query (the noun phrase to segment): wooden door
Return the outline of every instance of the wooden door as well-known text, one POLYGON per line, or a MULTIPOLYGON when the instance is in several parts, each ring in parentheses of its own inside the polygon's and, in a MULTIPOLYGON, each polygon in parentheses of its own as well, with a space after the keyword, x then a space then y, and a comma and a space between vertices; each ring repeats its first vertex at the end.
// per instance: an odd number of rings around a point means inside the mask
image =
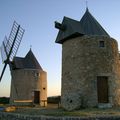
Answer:
POLYGON ((98 99, 98 103, 108 103, 108 77, 104 76, 98 76, 97 79, 97 87, 98 99))
POLYGON ((40 91, 34 91, 34 102, 35 104, 39 104, 40 100, 40 91))

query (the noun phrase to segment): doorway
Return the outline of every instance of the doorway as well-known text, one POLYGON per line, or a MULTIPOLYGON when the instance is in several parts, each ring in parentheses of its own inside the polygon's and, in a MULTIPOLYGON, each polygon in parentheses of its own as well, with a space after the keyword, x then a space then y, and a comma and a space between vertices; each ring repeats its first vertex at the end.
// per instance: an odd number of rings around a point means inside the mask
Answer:
POLYGON ((108 97, 108 77, 104 76, 98 76, 97 79, 97 91, 98 99, 98 103, 108 103, 109 102, 108 97))
POLYGON ((34 91, 34 102, 35 104, 39 104, 40 100, 40 91, 34 91))

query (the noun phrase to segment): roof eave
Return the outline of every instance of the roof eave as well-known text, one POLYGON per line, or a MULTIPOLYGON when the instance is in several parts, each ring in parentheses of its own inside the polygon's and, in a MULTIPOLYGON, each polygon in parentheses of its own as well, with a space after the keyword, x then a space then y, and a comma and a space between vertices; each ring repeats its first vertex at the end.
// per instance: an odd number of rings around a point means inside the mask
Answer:
POLYGON ((85 35, 84 34, 77 32, 73 34, 72 34, 69 36, 65 38, 60 40, 56 40, 55 43, 63 44, 64 42, 70 39, 75 38, 81 36, 85 35))

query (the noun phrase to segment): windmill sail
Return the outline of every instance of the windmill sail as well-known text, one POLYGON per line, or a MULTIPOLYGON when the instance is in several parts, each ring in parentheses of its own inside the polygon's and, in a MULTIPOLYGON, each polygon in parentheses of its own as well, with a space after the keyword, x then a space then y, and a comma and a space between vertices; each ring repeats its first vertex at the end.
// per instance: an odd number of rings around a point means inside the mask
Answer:
POLYGON ((7 53, 6 47, 7 37, 5 35, 4 41, 3 41, 0 49, 1 51, 2 62, 4 63, 4 62, 7 58, 8 51, 7 53))
POLYGON ((7 64, 9 64, 9 62, 13 60, 13 59, 16 55, 17 52, 22 39, 24 33, 24 29, 18 24, 17 23, 15 20, 12 27, 12 29, 8 38, 8 40, 6 36, 3 42, 1 48, 1 52, 3 64, 4 62, 5 64, 0 77, 0 82, 1 80, 3 75, 6 68, 7 64))

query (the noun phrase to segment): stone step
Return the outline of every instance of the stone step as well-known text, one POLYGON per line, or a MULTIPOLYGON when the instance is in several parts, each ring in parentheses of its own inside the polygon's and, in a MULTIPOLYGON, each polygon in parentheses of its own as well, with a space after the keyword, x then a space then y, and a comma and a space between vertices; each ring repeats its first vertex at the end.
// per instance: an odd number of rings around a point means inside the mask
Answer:
POLYGON ((100 109, 107 108, 112 108, 112 104, 110 103, 99 103, 98 106, 98 108, 102 108, 100 109))

